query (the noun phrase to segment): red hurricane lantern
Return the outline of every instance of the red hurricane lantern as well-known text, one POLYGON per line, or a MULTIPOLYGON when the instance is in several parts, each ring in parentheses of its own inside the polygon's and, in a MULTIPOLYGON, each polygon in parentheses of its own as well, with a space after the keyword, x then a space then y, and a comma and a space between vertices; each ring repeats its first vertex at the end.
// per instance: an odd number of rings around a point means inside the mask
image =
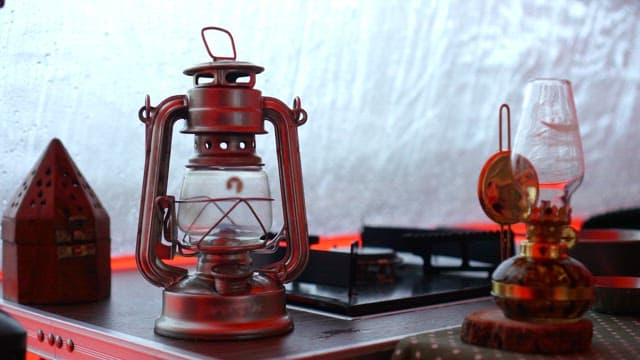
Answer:
POLYGON ((262 67, 249 63, 236 61, 235 46, 232 36, 226 29, 207 27, 200 32, 206 48, 213 61, 188 68, 183 73, 193 77, 194 87, 185 95, 171 96, 152 108, 148 96, 138 115, 146 126, 146 158, 136 252, 137 267, 149 282, 164 288, 162 313, 155 323, 155 333, 171 337, 197 339, 245 339, 281 334, 292 330, 293 324, 286 311, 284 283, 293 280, 305 269, 309 250, 297 130, 306 120, 306 113, 296 97, 292 110, 278 99, 262 96, 260 90, 254 89, 256 74, 264 71, 262 67), (271 197, 262 162, 255 150, 255 135, 266 133, 264 126, 265 119, 273 124, 276 143, 284 223, 282 230, 275 236, 269 236, 272 218, 271 197), (182 132, 194 135, 195 156, 188 161, 179 199, 166 194, 173 124, 182 118, 187 122, 182 132), (286 243, 286 255, 275 263, 256 269, 251 264, 250 252, 272 248, 280 243, 286 243), (208 31, 221 32, 228 35, 234 55, 226 57, 214 56, 204 34, 208 31), (194 272, 162 261, 177 254, 198 257, 194 272))

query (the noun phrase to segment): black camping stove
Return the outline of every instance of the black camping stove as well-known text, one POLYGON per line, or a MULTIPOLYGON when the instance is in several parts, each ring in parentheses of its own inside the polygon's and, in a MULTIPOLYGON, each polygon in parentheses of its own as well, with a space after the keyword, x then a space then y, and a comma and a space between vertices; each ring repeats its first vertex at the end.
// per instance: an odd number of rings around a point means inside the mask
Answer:
MULTIPOLYGON (((288 304, 353 317, 461 300, 490 295, 490 275, 500 262, 500 232, 465 231, 456 229, 439 229, 425 230, 366 226, 361 233, 362 247, 355 242, 348 248, 337 248, 330 250, 311 250, 308 265, 300 277, 286 286, 288 304)), ((284 249, 279 249, 276 253, 268 255, 262 254, 254 255, 254 263, 258 265, 270 262, 284 254, 284 249)), ((319 239, 312 235, 309 240, 312 244, 319 239)))

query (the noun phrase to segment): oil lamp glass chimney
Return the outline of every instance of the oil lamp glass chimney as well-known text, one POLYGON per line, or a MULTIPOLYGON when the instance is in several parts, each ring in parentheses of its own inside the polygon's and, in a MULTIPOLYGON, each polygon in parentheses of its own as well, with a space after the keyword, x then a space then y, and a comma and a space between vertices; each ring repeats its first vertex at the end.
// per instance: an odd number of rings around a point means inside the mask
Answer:
MULTIPOLYGON (((557 79, 536 79, 528 82, 525 88, 522 110, 512 153, 512 160, 515 174, 517 175, 530 166, 522 158, 528 159, 538 174, 539 187, 538 192, 538 202, 545 201, 558 208, 570 207, 570 198, 581 183, 584 175, 584 163, 582 145, 571 85, 570 81, 557 79)), ((527 204, 531 206, 536 204, 527 204)))

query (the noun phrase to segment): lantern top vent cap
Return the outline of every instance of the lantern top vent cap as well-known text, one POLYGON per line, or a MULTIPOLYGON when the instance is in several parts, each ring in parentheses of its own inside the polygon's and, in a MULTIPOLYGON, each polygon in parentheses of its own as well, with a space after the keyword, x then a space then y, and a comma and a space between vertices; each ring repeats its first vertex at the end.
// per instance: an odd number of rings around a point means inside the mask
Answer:
POLYGON ((184 70, 183 73, 190 76, 200 73, 207 72, 214 70, 236 70, 256 74, 261 73, 264 69, 263 67, 247 62, 243 62, 232 60, 219 60, 214 62, 203 63, 196 65, 184 70))

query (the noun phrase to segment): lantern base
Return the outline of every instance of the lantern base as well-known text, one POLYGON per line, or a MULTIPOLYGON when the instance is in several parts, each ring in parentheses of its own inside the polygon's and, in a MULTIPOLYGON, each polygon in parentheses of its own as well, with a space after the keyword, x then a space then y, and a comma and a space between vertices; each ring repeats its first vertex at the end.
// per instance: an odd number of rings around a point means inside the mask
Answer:
POLYGON ((293 328, 293 323, 286 312, 284 288, 277 280, 255 273, 249 281, 250 289, 245 295, 220 295, 213 290, 211 279, 197 275, 190 276, 173 287, 163 291, 163 304, 162 315, 155 321, 155 332, 160 335, 183 339, 218 340, 228 340, 251 339, 278 335, 290 332, 293 328))

